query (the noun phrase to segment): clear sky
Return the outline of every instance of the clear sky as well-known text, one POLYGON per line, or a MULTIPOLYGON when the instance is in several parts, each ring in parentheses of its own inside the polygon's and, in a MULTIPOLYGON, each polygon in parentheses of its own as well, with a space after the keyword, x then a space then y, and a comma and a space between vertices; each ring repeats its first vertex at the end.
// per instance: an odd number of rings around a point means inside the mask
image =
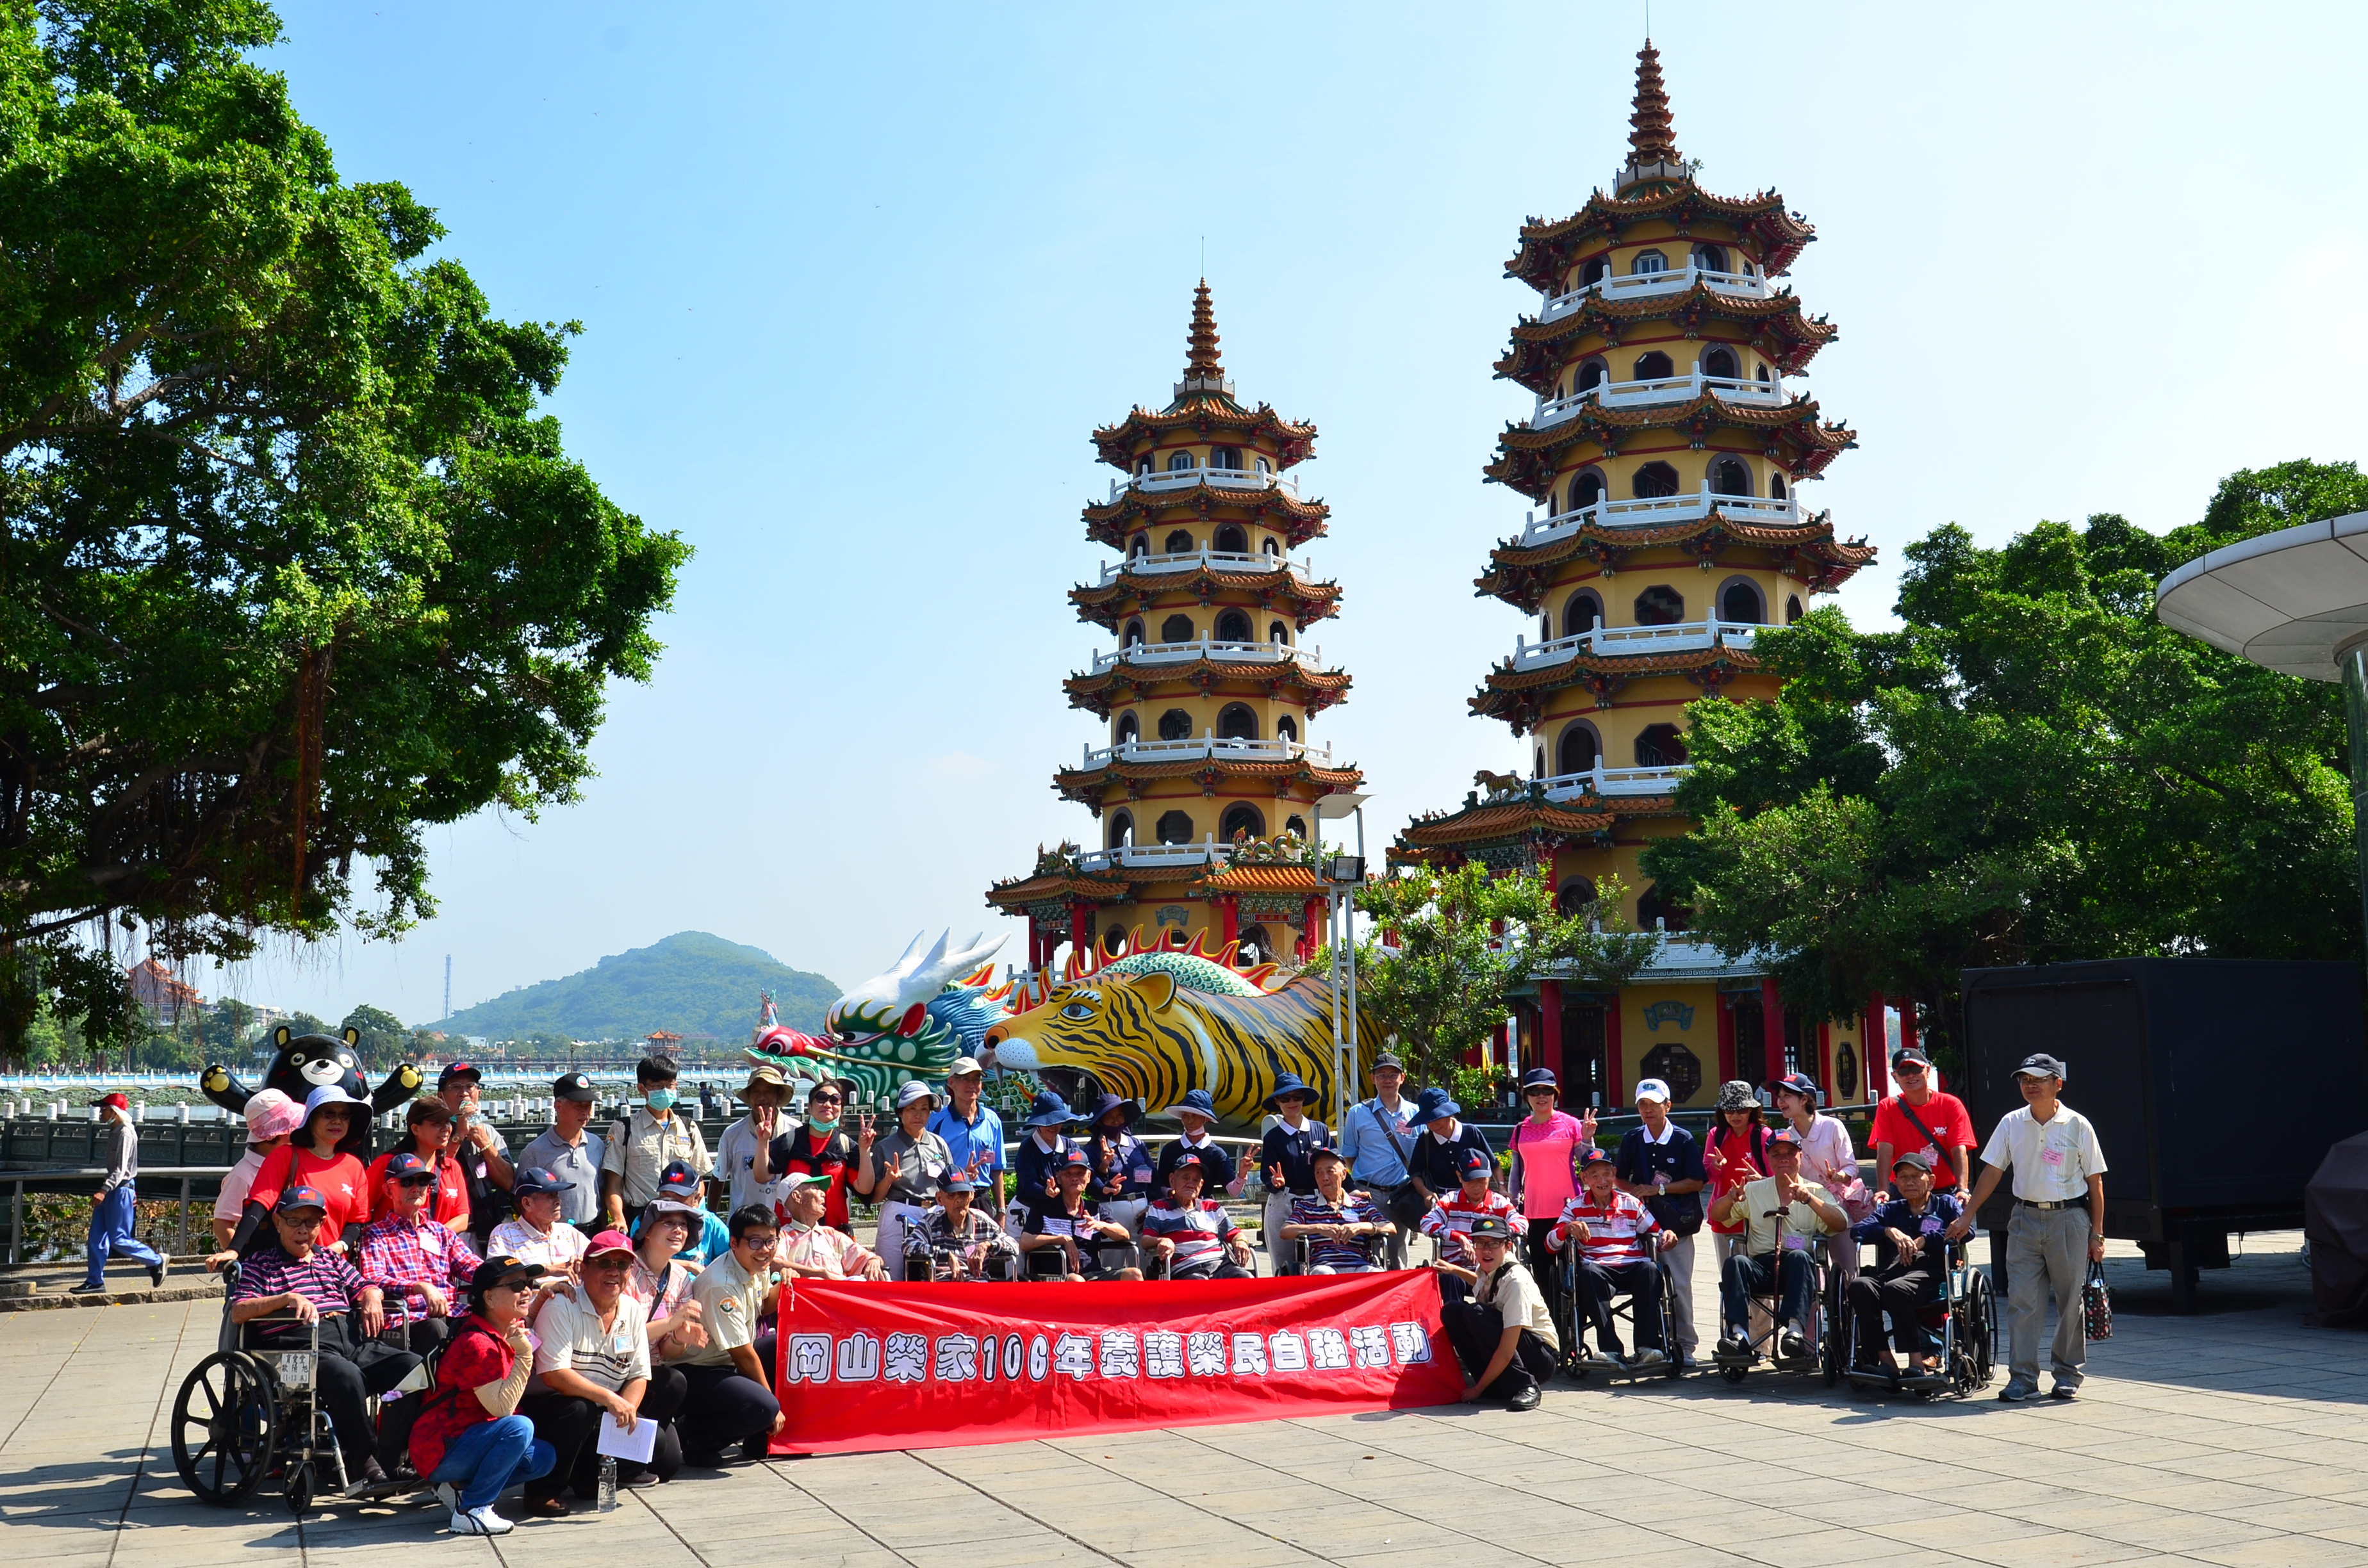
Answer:
MULTIPOLYGON (((615 691, 585 801, 530 822, 484 817, 430 834, 439 916, 400 943, 333 942, 192 981, 335 1017, 363 1000, 421 1022, 439 1015, 445 954, 460 1006, 689 927, 711 930, 849 985, 886 966, 918 928, 1008 929, 982 891, 1064 835, 1092 843, 1096 823, 1050 792, 1050 771, 1101 733, 1058 688, 1105 639, 1067 609, 1064 590, 1108 557, 1083 539, 1078 506, 1108 487, 1087 432, 1170 394, 1204 241, 1227 367, 1241 392, 1322 431, 1303 479, 1334 508, 1315 564, 1345 585, 1343 614, 1309 633, 1356 686, 1313 730, 1367 769, 1374 847, 1412 812, 1461 801, 1474 767, 1527 766, 1504 728, 1465 717, 1464 698, 1528 623, 1468 585, 1526 503, 1480 477, 1497 434, 1531 399, 1488 369, 1536 293, 1500 275, 1524 216, 1570 213, 1622 157, 1643 5, 651 6, 290 4, 272 59, 351 179, 405 181, 504 315, 586 324, 555 410, 576 453, 620 505, 695 543, 653 683, 615 691)), ((1714 191, 1780 190, 1820 232, 1791 281, 1841 329, 1805 384, 1861 439, 1804 497, 1884 551, 1838 601, 1861 623, 1888 618, 1900 546, 1951 519, 1994 542, 2036 521, 2115 509, 2157 530, 2194 519, 2223 472, 2296 457, 2358 459, 2368 445, 2368 122, 2356 111, 2368 10, 2350 5, 1730 6, 1664 0, 1653 9, 1680 145, 1714 191)))

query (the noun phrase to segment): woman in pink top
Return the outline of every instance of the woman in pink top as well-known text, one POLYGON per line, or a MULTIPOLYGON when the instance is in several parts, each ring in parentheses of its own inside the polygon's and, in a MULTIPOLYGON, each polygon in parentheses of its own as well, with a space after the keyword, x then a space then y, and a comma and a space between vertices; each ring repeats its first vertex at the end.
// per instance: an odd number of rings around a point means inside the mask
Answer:
POLYGON ((1552 1071, 1541 1067, 1526 1074, 1521 1089, 1530 1115, 1515 1126, 1508 1144, 1511 1155, 1508 1192, 1528 1224, 1531 1272, 1553 1307, 1559 1299, 1560 1265, 1546 1238, 1577 1189, 1577 1157, 1592 1144, 1596 1123, 1591 1108, 1583 1121, 1557 1109, 1558 1084, 1552 1071))

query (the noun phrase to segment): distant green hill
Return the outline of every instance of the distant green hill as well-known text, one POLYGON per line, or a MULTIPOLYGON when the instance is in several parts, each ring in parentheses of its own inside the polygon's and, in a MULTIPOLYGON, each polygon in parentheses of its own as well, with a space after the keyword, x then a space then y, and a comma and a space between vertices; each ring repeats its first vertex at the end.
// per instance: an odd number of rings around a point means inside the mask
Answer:
POLYGON ((705 1036, 745 1044, 760 1014, 759 991, 771 990, 784 1025, 818 1033, 825 1009, 843 989, 825 977, 788 968, 759 949, 730 942, 705 932, 682 932, 645 948, 603 958, 592 969, 508 992, 427 1027, 447 1032, 501 1040, 548 1030, 582 1040, 633 1040, 663 1028, 692 1041, 705 1036))

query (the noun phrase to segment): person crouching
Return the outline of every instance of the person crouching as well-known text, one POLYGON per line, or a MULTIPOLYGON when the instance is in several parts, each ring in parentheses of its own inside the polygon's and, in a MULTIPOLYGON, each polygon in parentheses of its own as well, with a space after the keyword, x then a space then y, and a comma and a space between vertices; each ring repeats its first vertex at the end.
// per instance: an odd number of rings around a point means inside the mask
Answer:
POLYGON ((599 1465, 598 1424, 607 1420, 627 1433, 644 1421, 659 1425, 649 1465, 620 1460, 618 1481, 627 1486, 669 1479, 682 1465, 679 1438, 669 1425, 688 1392, 687 1377, 679 1368, 651 1365, 645 1308, 625 1288, 636 1257, 632 1242, 621 1233, 608 1230, 592 1238, 581 1262, 581 1280, 569 1294, 546 1300, 535 1320, 534 1382, 519 1405, 538 1437, 551 1445, 556 1462, 545 1476, 526 1485, 524 1499, 527 1513, 563 1515, 562 1489, 572 1483, 578 1499, 597 1501, 599 1465))
POLYGON ((1554 1372, 1559 1355, 1559 1337, 1543 1294, 1527 1268, 1510 1256, 1514 1228, 1501 1216, 1487 1214, 1475 1219, 1464 1235, 1475 1263, 1470 1271, 1442 1260, 1432 1267, 1444 1273, 1459 1276, 1471 1286, 1470 1298, 1443 1304, 1443 1324, 1468 1378, 1461 1397, 1465 1403, 1501 1399, 1509 1412, 1534 1410, 1541 1401, 1539 1383, 1554 1372))

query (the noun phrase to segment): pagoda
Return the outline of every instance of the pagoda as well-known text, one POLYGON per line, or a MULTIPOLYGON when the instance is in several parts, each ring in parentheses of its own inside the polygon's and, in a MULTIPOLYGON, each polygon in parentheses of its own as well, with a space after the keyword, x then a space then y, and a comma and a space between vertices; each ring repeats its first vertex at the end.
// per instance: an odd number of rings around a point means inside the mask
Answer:
POLYGON ((1120 471, 1105 501, 1083 508, 1087 537, 1118 556, 1068 593, 1079 619, 1110 632, 1115 646, 1064 682, 1070 704, 1103 722, 1105 734, 1052 778, 1054 791, 1088 808, 1100 822, 1092 849, 1069 843, 1040 853, 1032 873, 994 885, 989 905, 1029 919, 1030 970, 1046 967, 1064 941, 1081 960, 1093 942, 1112 955, 1134 944, 1237 946, 1246 959, 1305 958, 1320 939, 1325 894, 1308 858, 1319 797, 1357 789, 1362 776, 1313 739, 1315 716, 1346 699, 1350 678, 1302 641, 1309 627, 1337 613, 1340 590, 1292 552, 1326 532, 1326 506, 1303 496, 1291 470, 1312 455, 1315 428, 1240 402, 1223 369, 1210 292, 1204 279, 1195 290, 1185 370, 1163 410, 1133 409, 1122 421, 1091 433, 1098 458, 1120 471))
POLYGON ((1862 1053, 1863 1020, 1806 1020, 1784 1007, 1770 975, 1683 940, 1687 912, 1652 886, 1638 866, 1646 844, 1691 830, 1671 797, 1686 768, 1685 707, 1699 699, 1770 699, 1780 687, 1752 652, 1760 628, 1792 622, 1874 557, 1863 540, 1847 541, 1798 493, 1855 440, 1793 383, 1837 332, 1780 281, 1816 235, 1774 191, 1733 199, 1702 190, 1676 144, 1656 50, 1639 51, 1629 154, 1611 184, 1568 218, 1525 222, 1506 273, 1539 290, 1540 309, 1516 324, 1496 372, 1532 392, 1531 417, 1505 428, 1485 475, 1534 504, 1520 533, 1497 544, 1475 587, 1531 619, 1469 700, 1470 710, 1526 738, 1530 774, 1481 772, 1461 809, 1422 815, 1397 835, 1391 859, 1448 867, 1470 861, 1546 873, 1566 912, 1594 903, 1600 881, 1618 876, 1633 924, 1674 934, 1651 969, 1616 996, 1543 983, 1521 1006, 1499 1062, 1556 1068, 1569 1103, 1622 1106, 1640 1077, 1669 1080, 1679 1104, 1711 1105, 1722 1080, 1809 1070, 1835 1100, 1860 1098, 1873 1075, 1862 1053))

